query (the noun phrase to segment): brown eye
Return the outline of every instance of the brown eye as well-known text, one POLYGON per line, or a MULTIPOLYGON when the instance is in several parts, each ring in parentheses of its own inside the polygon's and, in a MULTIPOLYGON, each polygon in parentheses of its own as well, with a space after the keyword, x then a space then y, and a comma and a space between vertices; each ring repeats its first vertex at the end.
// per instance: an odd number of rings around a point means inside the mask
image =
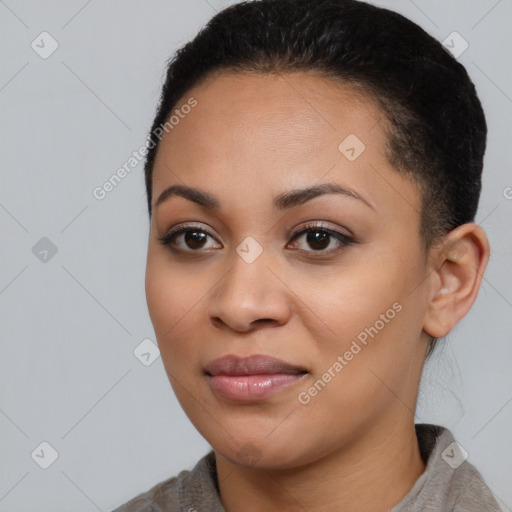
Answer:
POLYGON ((163 245, 174 251, 189 252, 189 253, 198 252, 202 249, 208 248, 206 246, 208 238, 214 238, 208 231, 194 227, 188 227, 180 227, 171 231, 163 236, 158 238, 159 242, 163 245))
POLYGON ((310 225, 293 236, 292 241, 297 245, 301 245, 294 241, 304 238, 304 245, 298 249, 304 252, 326 254, 330 254, 338 251, 348 245, 355 243, 353 239, 337 231, 316 225, 310 225), (331 249, 325 250, 331 245, 335 245, 331 249))
POLYGON ((206 233, 198 231, 187 231, 183 233, 184 235, 184 241, 188 248, 195 249, 201 249, 203 246, 206 239, 208 235, 206 233))
POLYGON ((322 250, 326 248, 329 244, 332 235, 324 231, 316 230, 312 230, 307 233, 306 240, 309 246, 316 250, 322 250))
MULTIPOLYGON (((293 236, 291 243, 297 246, 300 252, 316 253, 320 256, 337 252, 346 246, 355 243, 354 240, 340 232, 317 225, 310 225, 293 236), (304 238, 304 244, 296 242, 302 238, 304 238)), ((195 226, 180 226, 163 236, 158 238, 159 242, 174 252, 189 253, 200 253, 204 250, 213 248, 207 246, 208 238, 215 239, 208 231, 199 228, 195 226)))

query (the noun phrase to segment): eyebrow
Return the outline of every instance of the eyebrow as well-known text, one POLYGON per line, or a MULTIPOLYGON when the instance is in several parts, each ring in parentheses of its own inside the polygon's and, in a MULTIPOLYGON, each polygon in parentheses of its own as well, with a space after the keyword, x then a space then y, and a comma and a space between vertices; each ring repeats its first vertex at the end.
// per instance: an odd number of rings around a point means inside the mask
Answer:
MULTIPOLYGON (((329 194, 339 194, 362 202, 374 210, 374 206, 353 190, 346 188, 334 183, 327 183, 306 188, 289 191, 280 194, 273 199, 273 207, 279 210, 287 210, 298 206, 318 196, 329 194)), ((220 210, 220 202, 218 198, 208 192, 182 185, 174 185, 165 189, 160 195, 156 201, 155 208, 171 197, 176 196, 182 197, 211 210, 220 210)))

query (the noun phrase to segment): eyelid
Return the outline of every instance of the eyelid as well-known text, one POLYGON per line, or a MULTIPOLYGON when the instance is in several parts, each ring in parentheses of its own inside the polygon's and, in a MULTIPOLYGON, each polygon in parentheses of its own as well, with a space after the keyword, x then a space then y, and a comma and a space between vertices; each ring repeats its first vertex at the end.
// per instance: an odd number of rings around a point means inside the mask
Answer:
POLYGON ((293 239, 299 235, 310 229, 315 229, 327 231, 327 232, 341 235, 345 238, 355 242, 355 237, 349 229, 340 226, 338 227, 332 227, 329 222, 322 220, 316 221, 308 221, 297 229, 294 228, 290 234, 289 232, 289 237, 293 237, 293 239), (346 232, 340 231, 345 230, 346 232))
POLYGON ((308 232, 321 231, 327 233, 338 242, 338 246, 329 250, 321 250, 317 251, 311 250, 299 250, 299 252, 305 254, 309 257, 319 259, 329 257, 338 253, 346 247, 357 243, 353 236, 345 234, 337 229, 328 228, 325 221, 310 221, 294 232, 289 243, 293 242, 308 232))
MULTIPOLYGON (((217 239, 208 228, 205 228, 196 223, 182 223, 175 226, 162 235, 157 237, 158 240, 162 245, 170 247, 170 240, 176 237, 185 232, 190 231, 198 231, 203 232, 215 240, 217 239)), ((173 248, 176 252, 191 253, 199 253, 200 251, 183 250, 179 248, 173 248)))
MULTIPOLYGON (((300 227, 293 230, 287 236, 288 240, 287 245, 303 235, 315 229, 319 231, 324 231, 337 240, 340 245, 336 249, 313 251, 300 250, 298 252, 316 254, 318 258, 338 252, 346 246, 357 243, 353 236, 342 232, 338 230, 340 228, 329 228, 327 221, 310 221, 300 227)), ((207 249, 191 250, 183 249, 176 247, 171 247, 171 240, 188 231, 195 231, 205 233, 212 238, 217 241, 216 236, 212 234, 210 230, 201 226, 197 223, 182 223, 177 225, 161 236, 157 237, 159 242, 173 252, 192 255, 196 254, 200 255, 210 251, 207 249)))

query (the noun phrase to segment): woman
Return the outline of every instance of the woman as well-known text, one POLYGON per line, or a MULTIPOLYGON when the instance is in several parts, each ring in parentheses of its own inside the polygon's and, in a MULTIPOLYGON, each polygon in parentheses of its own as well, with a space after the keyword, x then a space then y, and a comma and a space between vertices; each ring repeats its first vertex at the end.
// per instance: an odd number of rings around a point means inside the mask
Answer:
POLYGON ((473 222, 478 206, 487 129, 483 110, 467 72, 438 42, 413 23, 396 13, 354 0, 261 0, 237 4, 217 14, 171 61, 149 140, 145 171, 151 225, 146 274, 146 292, 149 311, 169 380, 184 411, 213 449, 195 466, 135 497, 116 511, 293 511, 500 511, 499 504, 448 429, 413 422, 422 368, 437 339, 446 336, 474 304, 489 257, 489 244, 483 229, 473 222))

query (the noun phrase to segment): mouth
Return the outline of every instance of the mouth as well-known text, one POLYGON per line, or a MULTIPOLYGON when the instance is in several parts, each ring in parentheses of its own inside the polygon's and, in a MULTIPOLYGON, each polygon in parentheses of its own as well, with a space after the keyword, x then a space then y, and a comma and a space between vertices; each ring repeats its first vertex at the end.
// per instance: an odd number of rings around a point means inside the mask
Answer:
POLYGON ((264 400, 284 389, 294 385, 301 381, 309 373, 306 369, 269 356, 257 355, 246 357, 241 357, 229 355, 210 362, 205 369, 205 374, 211 389, 215 394, 230 401, 239 402, 251 402, 264 400))

